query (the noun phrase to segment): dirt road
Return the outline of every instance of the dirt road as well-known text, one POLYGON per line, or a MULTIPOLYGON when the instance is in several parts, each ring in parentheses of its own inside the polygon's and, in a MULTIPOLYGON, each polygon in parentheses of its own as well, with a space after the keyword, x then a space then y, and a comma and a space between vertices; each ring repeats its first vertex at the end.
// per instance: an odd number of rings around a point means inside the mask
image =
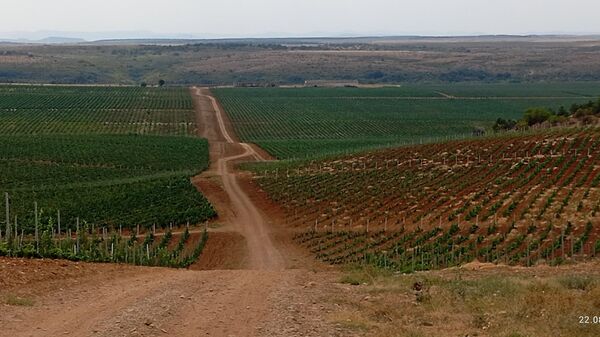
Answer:
POLYGON ((208 171, 193 180, 215 206, 220 215, 220 228, 209 236, 208 244, 198 267, 216 269, 227 268, 236 270, 181 270, 67 262, 63 261, 0 259, 0 336, 321 336, 349 336, 348 332, 327 321, 338 308, 325 299, 340 290, 337 272, 312 271, 313 266, 289 269, 290 265, 304 265, 302 256, 294 255, 292 248, 273 237, 274 222, 258 208, 242 186, 233 165, 237 160, 268 160, 249 144, 239 143, 228 124, 227 117, 207 90, 194 88, 193 92, 198 116, 199 134, 210 141, 211 166, 208 171))
MULTIPOLYGON (((213 96, 199 88, 192 88, 196 98, 196 107, 200 115, 214 114, 215 118, 207 117, 200 117, 205 121, 217 121, 219 133, 215 133, 215 127, 204 128, 200 136, 213 138, 211 142, 211 157, 212 161, 209 175, 214 177, 215 173, 221 180, 222 186, 229 200, 229 204, 225 206, 230 214, 225 221, 231 228, 244 236, 247 248, 247 268, 255 270, 281 270, 285 266, 282 255, 273 243, 265 217, 250 199, 246 193, 240 186, 232 164, 244 158, 252 160, 264 160, 249 144, 239 143, 232 136, 225 123, 225 114, 213 96), (202 99, 210 101, 210 106, 202 103, 202 99), (228 147, 229 151, 222 151, 224 147, 228 147), (224 139, 224 143, 219 141, 224 139)), ((212 201, 211 191, 203 191, 208 199, 212 201)))

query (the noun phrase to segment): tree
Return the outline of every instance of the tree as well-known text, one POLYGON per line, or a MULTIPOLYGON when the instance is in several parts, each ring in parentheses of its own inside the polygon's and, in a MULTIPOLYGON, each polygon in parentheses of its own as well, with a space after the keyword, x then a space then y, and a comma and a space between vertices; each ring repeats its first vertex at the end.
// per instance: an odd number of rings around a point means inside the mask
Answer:
POLYGON ((162 79, 161 78, 158 82, 158 84, 160 87, 164 86, 166 82, 162 79))
POLYGON ((540 124, 546 121, 553 115, 552 112, 545 108, 531 108, 525 111, 524 120, 527 124, 527 125, 532 126, 536 124, 540 124))
POLYGON ((145 82, 141 82, 140 86, 144 88, 147 87, 147 83, 145 82))

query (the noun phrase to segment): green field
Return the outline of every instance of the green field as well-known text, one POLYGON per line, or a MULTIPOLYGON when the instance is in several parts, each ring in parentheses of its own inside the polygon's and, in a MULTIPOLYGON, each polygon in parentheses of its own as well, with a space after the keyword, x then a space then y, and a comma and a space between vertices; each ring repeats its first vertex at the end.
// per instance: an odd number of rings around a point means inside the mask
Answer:
POLYGON ((594 99, 600 95, 600 83, 574 83, 569 84, 487 84, 427 85, 380 88, 255 88, 214 89, 214 93, 230 116, 237 133, 243 141, 257 143, 279 159, 298 158, 322 154, 349 152, 367 148, 434 141, 443 139, 469 136, 475 128, 489 129, 498 117, 519 119, 526 108, 537 106, 556 108, 594 99))
POLYGON ((120 133, 183 135, 195 134, 195 122, 192 101, 188 89, 182 88, 97 87, 38 86, 0 86, 0 134, 49 134, 62 133, 79 134, 120 133))
POLYGON ((60 209, 63 228, 73 228, 76 219, 99 226, 123 227, 199 223, 216 215, 212 207, 190 182, 190 178, 208 167, 208 145, 206 140, 185 136, 195 133, 194 113, 188 89, 140 88, 5 86, 0 88, 0 192, 10 194, 11 222, 16 215, 21 228, 32 229, 34 221, 34 201, 38 204, 39 216, 43 223, 56 218, 60 209))

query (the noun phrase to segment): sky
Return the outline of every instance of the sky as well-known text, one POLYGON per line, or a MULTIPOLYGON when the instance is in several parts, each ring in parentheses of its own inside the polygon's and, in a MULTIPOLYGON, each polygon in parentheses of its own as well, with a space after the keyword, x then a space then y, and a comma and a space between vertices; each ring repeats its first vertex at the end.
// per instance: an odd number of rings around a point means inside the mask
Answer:
POLYGON ((90 39, 118 37, 185 37, 208 38, 245 37, 339 36, 396 35, 429 35, 438 36, 461 35, 506 34, 600 34, 600 1, 595 0, 358 0, 113 0, 0 0, 0 38, 29 38, 52 34, 79 36, 90 39))

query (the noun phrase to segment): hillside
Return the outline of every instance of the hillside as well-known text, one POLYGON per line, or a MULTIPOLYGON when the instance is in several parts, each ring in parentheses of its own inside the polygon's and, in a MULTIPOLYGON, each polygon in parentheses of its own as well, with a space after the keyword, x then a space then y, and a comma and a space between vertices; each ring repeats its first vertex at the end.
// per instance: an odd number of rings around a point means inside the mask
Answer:
POLYGON ((287 224, 306 233, 297 235, 297 241, 308 247, 321 259, 334 263, 367 261, 395 268, 430 269, 477 259, 489 261, 528 264, 545 259, 557 264, 569 257, 586 258, 600 250, 600 177, 599 158, 600 128, 584 129, 571 128, 524 134, 509 134, 478 140, 466 140, 398 148, 299 163, 273 163, 253 166, 256 183, 285 211, 287 224))
POLYGON ((285 84, 302 84, 305 80, 326 79, 348 80, 355 79, 365 83, 464 82, 499 82, 600 81, 600 62, 597 56, 600 43, 597 36, 583 37, 543 37, 515 38, 505 37, 406 39, 383 38, 377 39, 314 39, 291 41, 287 39, 221 40, 190 41, 182 46, 180 41, 158 41, 161 45, 144 45, 145 41, 108 41, 79 45, 0 45, 0 82, 95 84, 102 83, 138 84, 142 82, 155 83, 161 78, 172 84, 187 85, 191 84, 230 85, 235 82, 251 82, 285 84))

